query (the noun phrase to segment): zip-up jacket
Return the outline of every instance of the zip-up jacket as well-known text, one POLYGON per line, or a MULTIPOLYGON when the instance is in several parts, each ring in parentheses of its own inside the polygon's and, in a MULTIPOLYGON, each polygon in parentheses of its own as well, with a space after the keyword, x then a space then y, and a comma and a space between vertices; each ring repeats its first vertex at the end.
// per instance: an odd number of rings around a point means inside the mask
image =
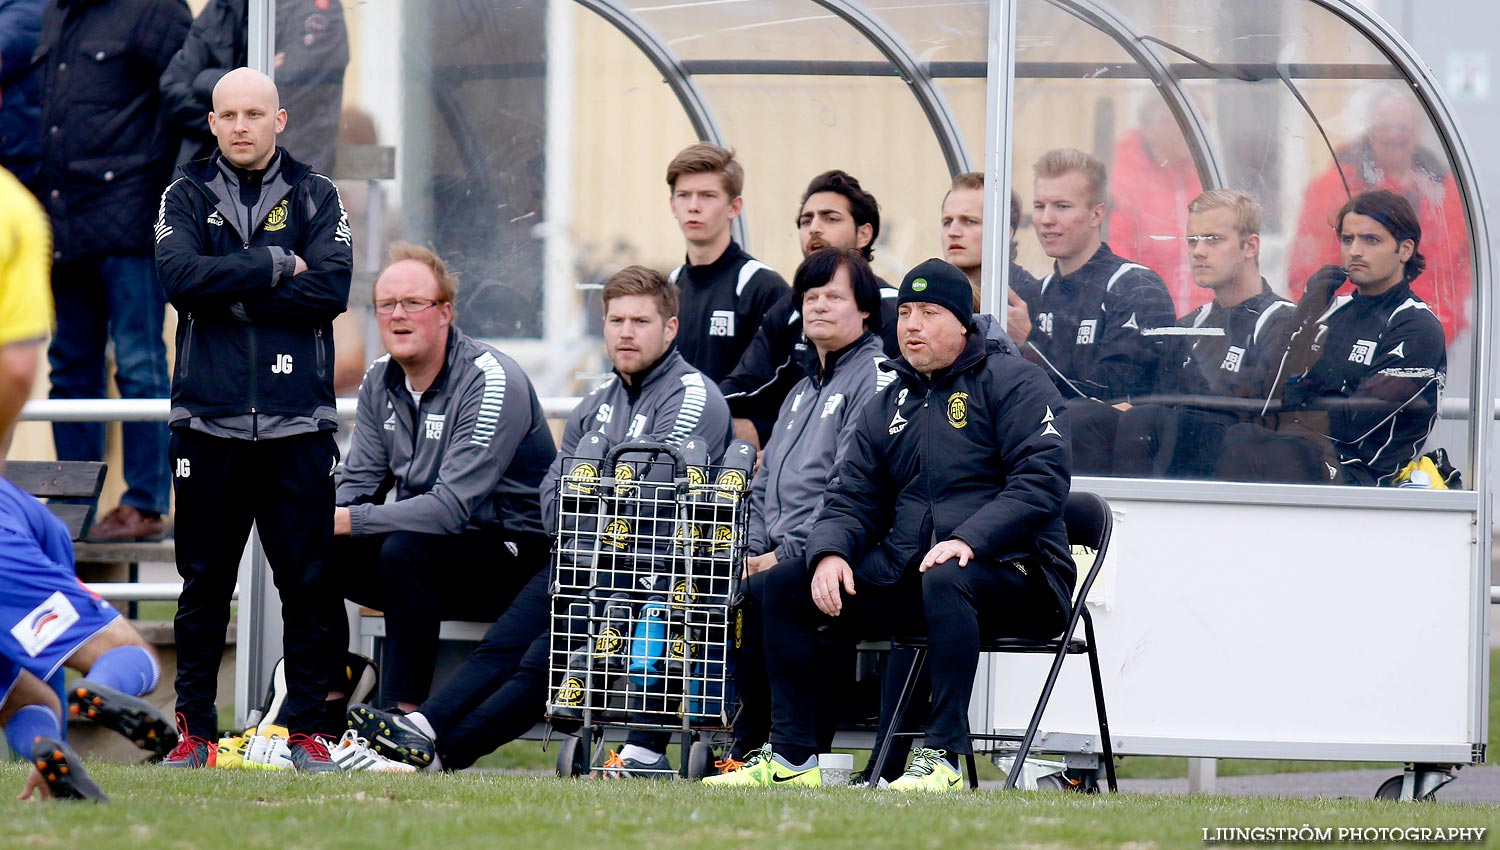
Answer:
POLYGON ((1037 297, 1027 305, 1032 321, 1027 357, 1041 363, 1065 398, 1089 397, 1110 403, 1154 391, 1158 368, 1166 352, 1164 338, 1143 336, 1143 330, 1174 326, 1177 317, 1166 286, 1154 271, 1113 254, 1103 243, 1091 259, 1071 275, 1062 276, 1055 270, 1040 281, 1037 297))
POLYGON ((731 438, 731 424, 728 409, 718 388, 698 370, 691 367, 675 347, 628 385, 616 371, 580 402, 567 419, 560 452, 548 470, 541 488, 542 515, 549 533, 557 531, 556 486, 565 459, 573 454, 584 432, 603 431, 611 446, 635 440, 663 442, 677 447, 693 436, 705 441, 713 458, 717 458, 731 438))
POLYGON ((1171 359, 1162 369, 1157 392, 1173 395, 1265 400, 1273 394, 1274 382, 1291 336, 1299 324, 1295 305, 1275 293, 1262 279, 1260 293, 1226 309, 1211 301, 1183 317, 1175 327, 1143 331, 1146 336, 1168 336, 1171 359))
POLYGON ((368 368, 360 388, 357 423, 337 493, 337 504, 349 506, 353 536, 399 531, 450 534, 496 526, 516 535, 542 535, 538 486, 556 455, 555 444, 534 387, 515 361, 501 352, 450 327, 443 368, 417 404, 406 385, 406 372, 387 353, 368 368), (395 487, 396 502, 382 505, 390 488, 395 487))
POLYGON ((881 337, 868 332, 842 350, 827 354, 827 364, 820 363, 814 350, 800 357, 805 377, 795 386, 783 404, 752 484, 748 545, 751 555, 775 550, 778 562, 801 556, 810 526, 828 488, 829 480, 846 451, 853 424, 866 402, 895 378, 895 373, 877 368, 885 359, 881 337))
POLYGON ((683 357, 717 384, 735 369, 766 313, 790 289, 784 279, 767 265, 754 259, 732 240, 722 255, 712 262, 701 265, 684 264, 670 272, 669 279, 679 287, 680 303, 678 314, 679 326, 676 343, 683 357))
POLYGON ((279 151, 263 179, 259 200, 253 211, 240 202, 240 190, 220 166, 221 154, 179 166, 178 176, 162 195, 156 227, 156 260, 166 295, 180 314, 177 330, 171 419, 245 415, 334 417, 332 319, 346 309, 351 277, 352 247, 348 220, 333 182, 279 151), (307 271, 292 275, 293 253, 307 263, 307 271))
POLYGON ((867 403, 855 426, 850 443, 806 544, 810 569, 825 555, 844 556, 860 579, 878 585, 892 584, 937 542, 954 538, 966 542, 980 560, 1040 566, 1061 610, 1067 610, 1076 573, 1062 516, 1070 485, 1070 431, 1062 397, 1039 367, 1002 351, 997 343, 973 332, 955 363, 926 380, 902 358, 883 365, 899 377, 867 403))
POLYGON ((48 0, 43 10, 40 37, 32 60, 40 72, 40 168, 34 186, 53 223, 55 263, 96 257, 146 253, 151 250, 151 201, 171 179, 176 144, 163 124, 158 79, 184 41, 193 16, 185 0, 48 0))
MULTIPOLYGON (((798 294, 790 289, 767 312, 732 373, 718 383, 733 416, 752 420, 756 424, 762 446, 766 444, 780 407, 790 392, 806 375, 801 362, 804 352, 811 350, 803 335, 803 322, 798 294)), ((896 300, 898 291, 882 282, 880 289, 880 325, 878 334, 889 357, 901 356, 896 333, 896 300)))
POLYGON ((1328 435, 1334 442, 1346 477, 1357 485, 1385 484, 1419 452, 1438 414, 1440 392, 1446 380, 1446 349, 1442 325, 1426 304, 1414 295, 1409 283, 1402 283, 1380 296, 1338 296, 1318 321, 1326 327, 1321 354, 1305 375, 1288 378, 1284 398, 1287 408, 1328 411, 1328 435))

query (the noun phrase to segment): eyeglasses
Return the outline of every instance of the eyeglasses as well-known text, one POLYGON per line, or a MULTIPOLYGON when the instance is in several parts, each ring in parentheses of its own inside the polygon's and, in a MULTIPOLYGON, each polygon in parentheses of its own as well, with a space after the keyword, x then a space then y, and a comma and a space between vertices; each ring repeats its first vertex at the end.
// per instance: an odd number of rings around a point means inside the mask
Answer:
POLYGON ((1190 247, 1196 247, 1201 243, 1208 247, 1213 247, 1224 241, 1225 237, 1218 235, 1188 235, 1183 237, 1190 247))
POLYGON ((414 298, 378 300, 374 302, 374 308, 377 313, 383 315, 388 315, 393 313, 399 304, 408 315, 423 312, 441 302, 435 300, 414 298))

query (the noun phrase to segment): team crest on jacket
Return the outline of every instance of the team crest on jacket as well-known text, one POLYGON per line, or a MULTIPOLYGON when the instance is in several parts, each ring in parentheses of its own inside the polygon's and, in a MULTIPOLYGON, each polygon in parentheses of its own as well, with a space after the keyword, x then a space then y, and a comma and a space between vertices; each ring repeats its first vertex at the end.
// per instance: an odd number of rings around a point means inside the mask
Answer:
POLYGON ((288 203, 286 199, 282 199, 268 214, 265 223, 265 230, 268 232, 273 232, 281 230, 286 227, 288 215, 288 203))
POLYGON ((948 423, 955 429, 963 429, 967 424, 968 402, 968 394, 964 392, 956 392, 949 397, 946 409, 948 423))

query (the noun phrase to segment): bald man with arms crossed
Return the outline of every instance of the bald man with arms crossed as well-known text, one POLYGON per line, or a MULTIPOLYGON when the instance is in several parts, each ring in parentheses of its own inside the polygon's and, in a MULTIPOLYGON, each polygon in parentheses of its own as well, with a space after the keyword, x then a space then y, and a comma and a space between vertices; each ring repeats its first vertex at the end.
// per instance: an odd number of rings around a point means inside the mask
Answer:
POLYGON ((333 383, 332 320, 347 307, 353 252, 348 220, 332 181, 295 160, 276 141, 289 120, 269 77, 244 67, 226 74, 215 87, 209 125, 219 143, 213 156, 185 164, 163 195, 156 227, 156 258, 168 298, 179 313, 170 418, 173 472, 177 498, 176 564, 185 582, 175 623, 178 650, 177 707, 185 726, 178 746, 163 763, 170 767, 205 767, 214 748, 216 685, 238 566, 252 523, 257 524, 282 602, 288 692, 283 710, 293 765, 302 771, 337 771, 317 733, 342 730, 343 703, 326 700, 334 663, 323 652, 345 612, 331 580, 337 420, 333 383))

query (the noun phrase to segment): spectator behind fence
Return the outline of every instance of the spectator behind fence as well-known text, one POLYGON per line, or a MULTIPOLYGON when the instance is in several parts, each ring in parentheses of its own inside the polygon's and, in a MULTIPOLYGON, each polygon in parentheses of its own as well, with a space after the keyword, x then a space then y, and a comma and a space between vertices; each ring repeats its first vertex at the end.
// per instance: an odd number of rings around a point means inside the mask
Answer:
MULTIPOLYGON (((754 440, 759 447, 767 444, 780 407, 791 388, 805 376, 798 359, 809 350, 804 337, 799 294, 789 291, 768 310, 734 372, 718 383, 735 417, 735 437, 754 440)), ((873 247, 880 230, 879 204, 874 196, 864 190, 857 179, 838 169, 815 176, 805 189, 797 220, 800 245, 804 259, 824 247, 858 251, 867 262, 873 258, 873 247)), ((895 289, 877 278, 881 297, 876 326, 889 356, 900 354, 895 334, 895 289)))
MULTIPOLYGON (((386 351, 367 370, 360 390, 358 419, 338 489, 333 521, 338 581, 349 599, 384 611, 387 634, 380 662, 386 699, 402 710, 415 710, 431 689, 442 619, 495 621, 547 560, 549 545, 540 520, 538 487, 557 450, 531 380, 511 357, 464 334, 453 325, 457 279, 434 252, 405 243, 390 248, 391 263, 374 284, 373 305, 386 351)), ((347 633, 341 633, 328 649, 334 654, 347 645, 347 633)), ((518 638, 523 645, 535 635, 534 629, 518 638)))
POLYGON ((740 360, 768 309, 787 292, 787 284, 773 269, 749 256, 731 237, 731 222, 739 216, 743 206, 744 169, 732 151, 712 144, 695 143, 677 154, 667 168, 666 181, 670 190, 670 207, 686 241, 686 263, 670 272, 669 280, 680 288, 681 310, 677 346, 685 360, 717 384, 730 374, 740 360))
MULTIPOLYGON (((541 486, 541 511, 549 533, 556 533, 559 524, 557 486, 565 462, 577 452, 586 432, 599 431, 612 446, 639 439, 677 445, 696 437, 717 457, 729 440, 729 412, 717 388, 684 360, 673 344, 677 328, 678 292, 659 271, 631 265, 610 275, 602 289, 605 346, 615 371, 574 409, 565 423, 562 445, 541 486)), ((381 754, 420 767, 463 768, 531 728, 540 718, 549 678, 549 569, 537 572, 465 661, 412 713, 402 715, 366 705, 350 706, 349 723, 381 754)), ((611 768, 666 768, 666 735, 632 730, 624 753, 611 768)), ((587 623, 573 623, 567 633, 587 635, 587 623)))
POLYGON ((1266 420, 1270 428, 1247 422, 1230 428, 1217 474, 1230 480, 1385 485, 1420 451, 1438 414, 1439 397, 1446 377, 1446 351, 1441 326, 1429 307, 1413 293, 1413 283, 1423 272, 1427 262, 1420 249, 1422 231, 1416 210, 1406 198, 1384 189, 1355 195, 1335 216, 1343 266, 1324 266, 1309 279, 1297 308, 1299 325, 1280 369, 1281 411, 1266 420), (1353 296, 1336 296, 1346 280, 1356 287, 1353 296))
MULTIPOLYGON (((49 351, 52 399, 106 398, 106 348, 112 341, 116 382, 121 398, 154 399, 167 395, 168 383, 163 327, 165 303, 151 252, 156 203, 170 176, 174 151, 161 119, 161 103, 156 81, 187 33, 191 15, 184 0, 104 0, 100 2, 47 3, 37 56, 42 76, 42 161, 36 188, 50 216, 54 240, 52 284, 58 324, 49 351)), ((169 503, 166 426, 158 422, 133 422, 122 425, 123 472, 127 488, 119 505, 94 526, 91 539, 113 541, 161 539, 169 503)), ((101 422, 57 422, 52 429, 59 460, 103 460, 105 427, 101 422)))
MULTIPOLYGON (((345 70, 350 57, 342 3, 323 0, 275 0, 274 77, 290 122, 279 143, 301 162, 325 175, 333 175, 345 70)), ((215 141, 204 125, 204 117, 212 108, 212 92, 219 79, 231 70, 248 64, 248 0, 210 0, 194 21, 184 43, 159 79, 168 123, 183 139, 180 162, 207 157, 214 151, 215 141)))
POLYGON ((1473 261, 1463 200, 1443 156, 1419 145, 1426 117, 1410 91, 1383 84, 1376 88, 1368 106, 1367 127, 1363 135, 1336 151, 1337 164, 1312 181, 1307 190, 1299 223, 1290 247, 1288 279, 1293 299, 1302 296, 1304 284, 1321 266, 1339 261, 1338 240, 1327 237, 1335 215, 1351 196, 1373 189, 1385 189, 1402 195, 1415 210, 1431 261, 1422 276, 1411 283, 1413 295, 1425 303, 1439 320, 1449 343, 1470 326, 1469 305, 1473 283, 1473 261))
POLYGON ((1185 315, 1212 299, 1212 291, 1197 285, 1178 239, 1186 227, 1188 203, 1203 191, 1195 162, 1182 132, 1165 100, 1154 92, 1145 96, 1138 111, 1138 125, 1119 139, 1113 151, 1110 168, 1112 174, 1108 226, 1109 242, 1115 249, 1154 270, 1161 277, 1173 301, 1175 313, 1185 315))
POLYGON ((1259 416, 1274 391, 1274 383, 1290 336, 1297 326, 1294 305, 1275 293, 1259 273, 1261 207, 1251 196, 1239 190, 1210 190, 1188 203, 1185 248, 1196 284, 1213 295, 1213 300, 1183 317, 1175 326, 1145 332, 1167 338, 1168 356, 1162 367, 1156 400, 1149 396, 1134 405, 1078 405, 1074 410, 1074 470, 1077 474, 1209 478, 1220 455, 1224 433, 1231 425, 1259 416))
POLYGON ((825 719, 846 688, 850 653, 857 638, 925 633, 930 644, 931 710, 924 743, 892 790, 954 791, 960 782, 954 758, 970 750, 967 717, 979 656, 982 622, 985 633, 1049 638, 1062 631, 1075 576, 1061 513, 1070 486, 1068 420, 1060 395, 1042 371, 977 333, 970 321, 972 296, 965 275, 946 261, 932 259, 910 270, 902 282, 898 307, 903 358, 888 362, 898 379, 866 404, 805 546, 806 556, 779 562, 766 576, 766 650, 772 697, 770 741, 733 772, 705 779, 705 785, 819 785, 817 754, 829 750, 833 728, 825 719))
POLYGON ((38 46, 45 0, 0 0, 0 166, 8 170, 24 184, 32 185, 39 169, 40 71, 31 59, 38 46))
POLYGON ((162 197, 157 229, 157 258, 166 292, 180 314, 170 422, 178 514, 176 563, 184 582, 175 622, 178 665, 176 687, 184 734, 165 766, 200 767, 210 763, 217 717, 215 700, 232 594, 252 522, 256 525, 281 598, 287 693, 283 710, 293 764, 303 771, 337 770, 315 733, 342 730, 342 694, 329 693, 329 681, 345 654, 326 651, 345 619, 332 568, 337 414, 332 384, 332 320, 346 309, 353 258, 349 224, 332 181, 298 162, 275 142, 289 118, 278 106, 276 89, 267 76, 244 67, 222 77, 215 89, 210 123, 220 148, 209 158, 185 164, 162 197))

